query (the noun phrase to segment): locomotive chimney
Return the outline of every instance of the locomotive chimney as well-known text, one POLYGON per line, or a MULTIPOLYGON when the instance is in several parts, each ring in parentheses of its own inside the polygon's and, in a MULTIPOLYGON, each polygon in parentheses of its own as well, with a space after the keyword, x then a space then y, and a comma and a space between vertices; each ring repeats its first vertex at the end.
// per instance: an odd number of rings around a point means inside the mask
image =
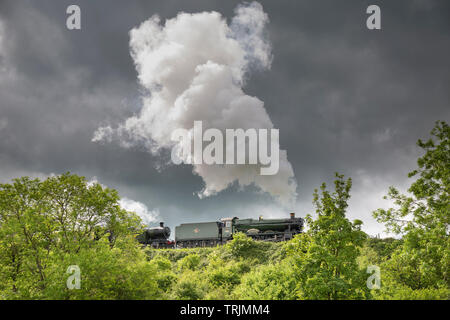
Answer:
POLYGON ((290 218, 293 219, 295 218, 295 213, 293 212, 291 213, 290 214, 290 218))
POLYGON ((160 227, 164 227, 164 222, 160 222, 160 227))

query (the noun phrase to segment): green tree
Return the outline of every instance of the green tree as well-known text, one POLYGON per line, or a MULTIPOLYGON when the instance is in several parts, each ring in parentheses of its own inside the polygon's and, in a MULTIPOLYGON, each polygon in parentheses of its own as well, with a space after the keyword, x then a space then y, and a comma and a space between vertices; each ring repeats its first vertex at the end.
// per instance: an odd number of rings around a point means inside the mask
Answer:
POLYGON ((408 195, 401 194, 396 188, 391 187, 385 199, 391 199, 396 207, 385 210, 381 208, 374 212, 374 217, 380 222, 386 224, 387 230, 403 236, 403 245, 394 252, 391 259, 383 266, 382 274, 386 280, 385 285, 391 287, 398 286, 407 290, 436 289, 449 289, 450 255, 450 242, 449 233, 450 211, 450 126, 444 122, 437 122, 431 133, 432 137, 426 141, 419 140, 417 144, 426 153, 417 160, 418 168, 409 173, 410 178, 416 178, 408 190, 408 195))
POLYGON ((0 288, 2 295, 10 297, 39 298, 48 284, 47 277, 49 268, 56 258, 65 255, 75 255, 95 246, 97 240, 107 236, 110 248, 114 248, 117 240, 131 236, 141 228, 140 218, 136 214, 125 211, 118 205, 119 197, 116 191, 102 186, 97 183, 90 183, 83 177, 67 173, 59 176, 54 176, 42 181, 26 177, 15 179, 12 184, 0 184, 0 288))
POLYGON ((360 229, 361 221, 350 222, 345 216, 352 183, 351 179, 344 181, 343 175, 336 174, 335 189, 333 193, 328 191, 324 182, 321 187, 321 195, 315 189, 313 202, 316 208, 317 219, 313 220, 310 214, 306 218, 308 228, 307 232, 296 236, 289 245, 288 249, 289 255, 293 258, 299 283, 297 289, 299 299, 358 299, 366 297, 367 293, 365 281, 367 277, 363 270, 359 269, 356 260, 359 254, 359 248, 363 243, 366 236, 360 229))

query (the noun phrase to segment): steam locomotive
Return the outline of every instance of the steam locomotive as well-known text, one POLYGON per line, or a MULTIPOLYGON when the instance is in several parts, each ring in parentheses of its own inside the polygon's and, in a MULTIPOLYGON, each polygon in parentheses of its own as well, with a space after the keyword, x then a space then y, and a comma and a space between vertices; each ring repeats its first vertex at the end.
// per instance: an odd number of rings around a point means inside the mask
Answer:
POLYGON ((291 213, 289 219, 264 219, 261 217, 258 219, 240 219, 237 217, 223 218, 218 221, 181 224, 175 227, 175 241, 169 240, 171 230, 161 222, 159 227, 154 227, 146 229, 144 233, 138 236, 138 241, 143 244, 152 246, 154 248, 178 248, 209 247, 224 244, 233 238, 233 233, 242 232, 255 240, 268 241, 286 241, 291 239, 295 235, 302 232, 304 223, 304 219, 300 218, 296 218, 294 213, 291 213))
POLYGON ((170 228, 165 226, 163 222, 160 222, 160 227, 152 227, 144 230, 144 233, 137 236, 137 240, 142 244, 146 245, 150 245, 154 248, 175 248, 175 241, 169 240, 171 232, 170 228))

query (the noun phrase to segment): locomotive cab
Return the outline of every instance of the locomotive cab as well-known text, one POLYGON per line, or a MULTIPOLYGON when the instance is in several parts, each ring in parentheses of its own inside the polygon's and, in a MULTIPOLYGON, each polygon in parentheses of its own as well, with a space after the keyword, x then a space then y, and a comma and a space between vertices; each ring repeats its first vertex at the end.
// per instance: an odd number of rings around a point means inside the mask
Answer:
POLYGON ((222 238, 225 240, 232 238, 232 236, 234 232, 234 220, 239 219, 236 217, 232 217, 228 218, 223 218, 220 220, 222 223, 222 238))

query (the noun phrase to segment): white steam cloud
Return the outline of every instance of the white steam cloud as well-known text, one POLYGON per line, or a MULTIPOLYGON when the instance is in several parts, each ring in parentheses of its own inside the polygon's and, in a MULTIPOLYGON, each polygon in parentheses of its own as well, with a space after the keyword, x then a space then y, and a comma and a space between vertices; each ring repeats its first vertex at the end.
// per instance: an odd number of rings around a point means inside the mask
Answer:
POLYGON ((156 210, 149 210, 147 206, 141 202, 126 198, 119 199, 119 203, 122 208, 127 211, 135 212, 142 220, 146 225, 148 225, 153 222, 156 222, 158 217, 159 217, 159 210, 155 209, 156 210))
MULTIPOLYGON (((236 7, 235 15, 230 24, 218 12, 205 12, 192 14, 182 13, 162 24, 158 16, 154 16, 130 31, 130 50, 137 70, 140 83, 146 90, 142 98, 143 106, 139 114, 131 117, 114 129, 109 126, 99 128, 94 134, 92 141, 102 141, 107 142, 117 138, 126 147, 138 144, 145 145, 150 152, 158 155, 161 150, 173 148, 175 142, 170 139, 173 131, 179 128, 190 130, 196 120, 202 120, 203 129, 216 128, 224 132, 228 129, 273 129, 273 124, 264 107, 264 103, 256 97, 245 94, 243 88, 246 77, 251 69, 270 69, 272 57, 270 44, 264 36, 265 26, 268 22, 268 17, 259 3, 254 2, 236 7)), ((292 166, 288 161, 286 150, 280 150, 279 172, 272 176, 260 176, 259 165, 193 165, 193 172, 201 176, 205 184, 204 189, 198 193, 200 197, 213 195, 227 188, 236 180, 241 187, 255 185, 263 192, 268 192, 282 204, 291 205, 296 197, 296 184, 292 166)))

